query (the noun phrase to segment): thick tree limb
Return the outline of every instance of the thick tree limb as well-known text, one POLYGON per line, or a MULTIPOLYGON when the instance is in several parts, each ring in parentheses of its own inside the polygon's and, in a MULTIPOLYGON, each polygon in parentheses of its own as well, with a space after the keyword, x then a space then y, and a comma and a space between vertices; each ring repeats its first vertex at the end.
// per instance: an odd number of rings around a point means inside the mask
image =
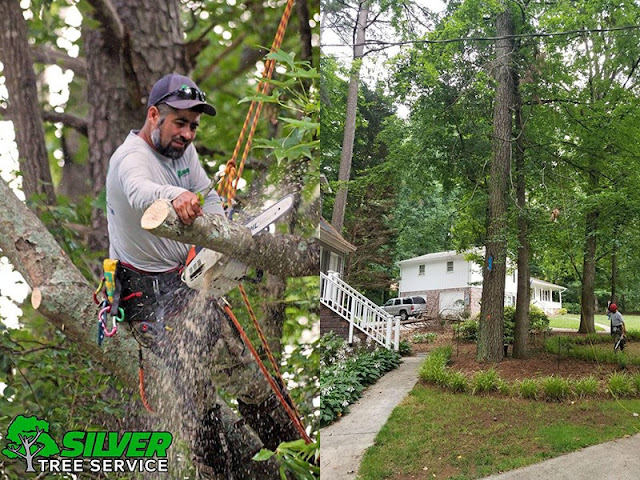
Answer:
POLYGON ((74 58, 63 52, 49 46, 42 46, 34 45, 31 49, 34 60, 37 62, 45 64, 57 65, 62 68, 72 70, 74 73, 85 77, 87 73, 87 66, 86 61, 82 58, 74 58))
POLYGON ((87 120, 70 114, 46 111, 42 112, 42 120, 53 123, 62 123, 65 125, 74 129, 84 136, 88 136, 88 125, 87 120))
POLYGON ((242 225, 227 221, 224 217, 217 215, 206 215, 199 217, 189 226, 182 223, 168 200, 157 200, 147 210, 141 219, 141 226, 153 234, 189 244, 197 245, 211 249, 240 260, 247 264, 280 276, 291 277, 317 275, 319 267, 320 247, 314 238, 306 239, 292 235, 272 235, 264 232, 252 238, 249 229, 242 225))

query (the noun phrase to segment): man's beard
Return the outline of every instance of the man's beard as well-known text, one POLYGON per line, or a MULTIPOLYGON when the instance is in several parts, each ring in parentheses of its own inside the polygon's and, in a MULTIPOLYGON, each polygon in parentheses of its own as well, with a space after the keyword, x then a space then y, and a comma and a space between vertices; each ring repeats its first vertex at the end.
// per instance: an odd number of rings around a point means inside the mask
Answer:
POLYGON ((170 139, 167 145, 162 145, 161 140, 161 135, 160 128, 155 128, 151 133, 151 139, 154 146, 158 152, 162 155, 166 157, 174 160, 179 158, 183 156, 186 149, 189 143, 184 143, 184 147, 180 149, 173 148, 171 144, 173 139, 170 139))

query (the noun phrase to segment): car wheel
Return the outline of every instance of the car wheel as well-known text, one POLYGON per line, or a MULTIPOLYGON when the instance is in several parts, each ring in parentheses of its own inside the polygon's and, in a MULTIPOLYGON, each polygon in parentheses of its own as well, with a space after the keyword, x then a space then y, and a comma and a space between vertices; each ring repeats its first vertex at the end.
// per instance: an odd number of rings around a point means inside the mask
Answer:
POLYGON ((408 319, 408 315, 406 311, 405 310, 401 310, 403 311, 400 311, 400 315, 401 321, 406 321, 408 319))

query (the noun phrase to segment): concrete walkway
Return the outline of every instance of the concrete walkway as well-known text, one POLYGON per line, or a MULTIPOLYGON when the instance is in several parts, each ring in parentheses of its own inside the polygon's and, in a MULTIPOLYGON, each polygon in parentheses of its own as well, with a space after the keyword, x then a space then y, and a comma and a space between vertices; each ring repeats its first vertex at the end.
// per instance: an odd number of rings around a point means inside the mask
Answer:
POLYGON ((488 477, 484 480, 629 480, 637 480, 640 476, 640 435, 632 436, 593 446, 539 463, 505 473, 488 477))
POLYGON ((355 479, 362 457, 366 449, 374 443, 375 436, 386 422, 392 411, 402 400, 414 386, 418 379, 417 371, 425 356, 403 357, 403 363, 396 369, 386 374, 376 383, 367 389, 359 401, 349 407, 351 411, 338 421, 320 431, 321 445, 321 480, 351 480, 355 479))

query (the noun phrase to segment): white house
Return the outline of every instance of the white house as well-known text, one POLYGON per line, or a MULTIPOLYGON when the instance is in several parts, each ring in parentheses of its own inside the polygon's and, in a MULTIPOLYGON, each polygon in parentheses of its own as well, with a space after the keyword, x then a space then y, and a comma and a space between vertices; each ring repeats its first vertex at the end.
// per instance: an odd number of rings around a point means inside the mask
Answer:
MULTIPOLYGON (((467 258, 468 254, 448 251, 428 254, 404 260, 399 262, 400 270, 399 296, 409 296, 420 295, 426 298, 428 315, 454 316, 466 311, 471 314, 479 313, 483 279, 481 266, 467 258)), ((531 304, 538 306, 548 314, 556 313, 562 306, 562 293, 567 288, 531 277, 531 304)), ((508 270, 505 287, 505 305, 515 306, 517 291, 517 270, 508 270)))

